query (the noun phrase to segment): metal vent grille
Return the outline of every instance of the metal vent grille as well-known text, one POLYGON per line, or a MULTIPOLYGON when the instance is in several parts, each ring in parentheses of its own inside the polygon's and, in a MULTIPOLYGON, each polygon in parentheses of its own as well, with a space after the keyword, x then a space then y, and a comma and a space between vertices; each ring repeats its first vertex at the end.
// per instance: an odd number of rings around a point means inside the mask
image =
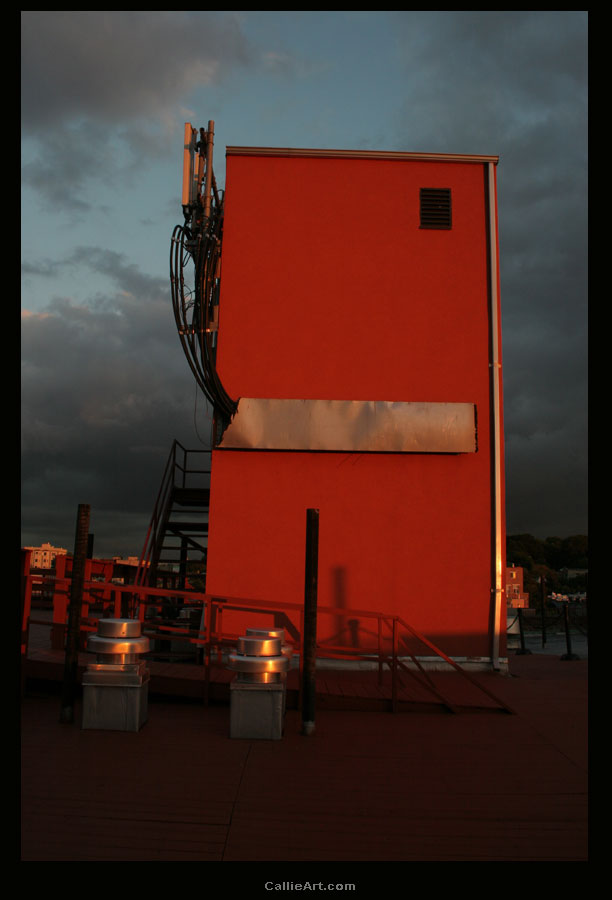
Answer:
POLYGON ((452 225, 451 190, 442 188, 420 188, 420 227, 432 229, 450 229, 452 225))

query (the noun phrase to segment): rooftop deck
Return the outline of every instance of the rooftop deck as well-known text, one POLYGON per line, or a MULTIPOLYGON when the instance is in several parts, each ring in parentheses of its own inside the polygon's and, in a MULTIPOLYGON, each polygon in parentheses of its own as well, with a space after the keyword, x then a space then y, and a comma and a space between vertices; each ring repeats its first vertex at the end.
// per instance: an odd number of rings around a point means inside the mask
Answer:
MULTIPOLYGON (((376 672, 321 672, 317 682, 316 733, 304 738, 298 709, 288 708, 282 741, 230 740, 228 707, 220 695, 204 706, 197 674, 193 693, 177 690, 171 670, 152 672, 147 724, 137 733, 81 730, 78 704, 74 725, 59 724, 60 697, 28 681, 22 705, 22 861, 271 861, 275 867, 240 870, 249 885, 262 890, 265 882, 355 883, 357 891, 371 875, 355 863, 391 861, 587 861, 587 660, 561 661, 557 655, 510 656, 510 676, 483 674, 478 676, 516 715, 483 714, 463 708, 465 685, 456 672, 435 677, 462 710, 456 716, 405 697, 395 716, 373 701, 376 672), (335 868, 278 866, 277 863, 337 861, 335 868)), ((41 658, 29 669, 29 675, 41 675, 41 658)))

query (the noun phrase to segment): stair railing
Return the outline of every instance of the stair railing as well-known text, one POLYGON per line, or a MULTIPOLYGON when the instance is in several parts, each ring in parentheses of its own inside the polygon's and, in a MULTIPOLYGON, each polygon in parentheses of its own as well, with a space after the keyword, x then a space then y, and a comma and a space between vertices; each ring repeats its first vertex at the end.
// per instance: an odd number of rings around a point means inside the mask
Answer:
POLYGON ((141 586, 148 584, 150 571, 156 561, 155 557, 164 523, 169 511, 174 483, 176 463, 176 457, 178 442, 174 440, 164 471, 161 483, 143 547, 135 580, 135 584, 141 586))
POLYGON ((187 478, 189 474, 195 475, 210 474, 210 469, 188 468, 188 454, 203 453, 208 452, 201 450, 189 451, 178 441, 174 440, 167 462, 140 558, 135 584, 140 586, 144 586, 150 583, 150 574, 157 565, 161 542, 163 538, 165 526, 171 510, 174 487, 186 488, 187 484, 187 478))

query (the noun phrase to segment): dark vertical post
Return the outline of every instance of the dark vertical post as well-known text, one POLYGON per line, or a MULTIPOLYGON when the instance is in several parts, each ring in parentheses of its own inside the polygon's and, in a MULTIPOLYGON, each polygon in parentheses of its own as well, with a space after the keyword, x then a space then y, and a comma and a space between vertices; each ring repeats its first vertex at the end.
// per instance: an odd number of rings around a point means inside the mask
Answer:
POLYGON ((524 611, 519 607, 517 611, 518 613, 519 626, 520 640, 520 648, 517 652, 517 655, 527 655, 532 654, 530 650, 526 649, 525 645, 524 626, 522 612, 524 611))
POLYGON ((130 599, 131 595, 127 592, 120 592, 120 602, 121 618, 130 618, 130 599))
POLYGON ((543 574, 541 577, 541 619, 542 641, 542 647, 546 646, 546 636, 545 613, 546 587, 546 579, 543 574))
POLYGON ((392 639, 393 646, 392 667, 392 712, 397 713, 397 668, 398 646, 397 616, 393 618, 392 639))
POLYGON ((302 682, 302 734, 308 736, 313 734, 315 729, 315 686, 318 574, 319 509, 307 509, 306 526, 305 575, 304 622, 302 643, 303 651, 302 682))
POLYGON ((74 721, 74 704, 77 683, 79 638, 82 601, 88 542, 88 533, 90 514, 90 505, 80 503, 78 507, 70 593, 63 687, 61 705, 60 722, 70 724, 74 721))
POLYGON ((26 671, 29 631, 29 623, 31 608, 32 582, 29 577, 30 573, 31 551, 32 550, 21 548, 21 588, 20 592, 21 606, 21 685, 21 695, 23 696, 25 688, 26 671))
POLYGON ((209 596, 205 601, 204 624, 204 661, 205 671, 204 694, 204 705, 208 707, 209 699, 210 674, 213 616, 213 605, 214 599, 209 596))
POLYGON ((572 648, 570 632, 569 617, 569 601, 564 604, 564 618, 567 652, 561 656, 561 660, 565 661, 578 660, 578 656, 572 652, 572 648))
POLYGON ((184 591, 186 588, 188 554, 188 547, 186 538, 183 536, 181 537, 179 571, 179 581, 178 586, 180 590, 184 591))

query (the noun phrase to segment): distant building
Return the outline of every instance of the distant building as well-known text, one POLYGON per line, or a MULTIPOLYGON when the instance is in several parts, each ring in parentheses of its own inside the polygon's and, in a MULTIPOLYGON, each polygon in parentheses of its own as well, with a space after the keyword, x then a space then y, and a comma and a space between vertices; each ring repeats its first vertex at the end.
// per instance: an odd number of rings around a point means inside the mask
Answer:
POLYGON ((129 556, 126 558, 112 557, 113 569, 113 573, 112 582, 120 584, 133 584, 135 580, 136 574, 139 564, 139 558, 135 556, 129 556))
POLYGON ((506 567, 506 594, 507 606, 510 608, 529 608, 529 594, 523 591, 523 568, 511 565, 506 567))
POLYGON ((30 567, 38 569, 52 569, 56 556, 63 556, 67 554, 67 549, 55 547, 48 543, 44 543, 39 547, 28 546, 23 549, 31 550, 30 567))
MULTIPOLYGON (((134 555, 124 558, 116 556, 111 558, 95 558, 87 560, 86 577, 94 581, 112 581, 119 584, 127 584, 134 583, 140 559, 134 555)), ((27 546, 22 549, 30 551, 30 569, 57 570, 56 577, 71 577, 73 560, 72 555, 66 549, 53 546, 49 543, 44 543, 39 547, 27 546), (57 557, 61 558, 61 562, 56 563, 57 557)))
MULTIPOLYGON (((111 558, 94 558, 86 560, 85 576, 86 580, 105 582, 112 582, 118 584, 134 584, 139 564, 139 557, 131 556, 124 558, 116 556, 111 558)), ((73 561, 72 554, 66 556, 66 563, 61 572, 62 577, 71 577, 73 561)))

